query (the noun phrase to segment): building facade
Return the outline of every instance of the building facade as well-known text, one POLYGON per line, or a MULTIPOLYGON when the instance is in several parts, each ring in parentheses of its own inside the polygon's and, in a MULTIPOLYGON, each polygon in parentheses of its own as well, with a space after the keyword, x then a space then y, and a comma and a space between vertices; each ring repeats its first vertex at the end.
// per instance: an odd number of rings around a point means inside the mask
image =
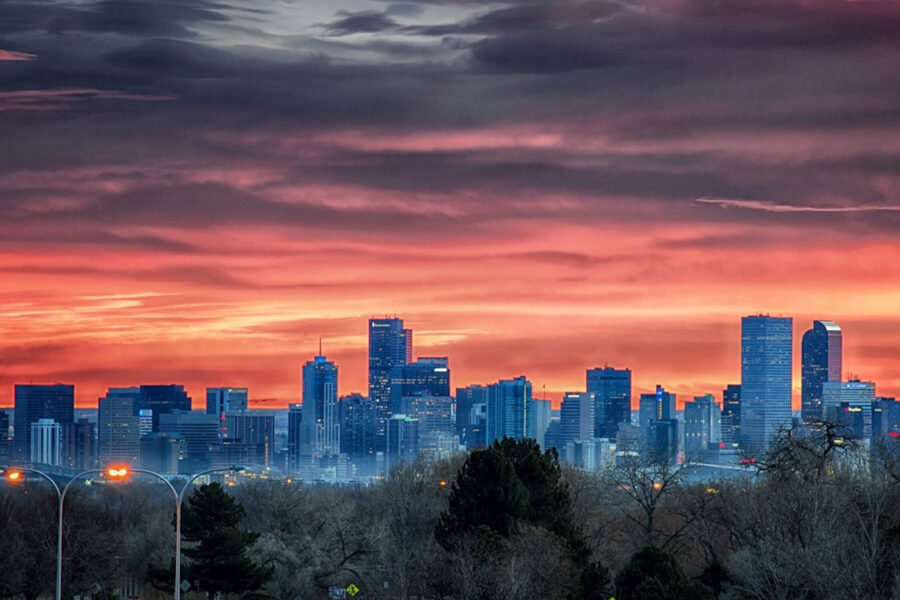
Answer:
POLYGON ((619 423, 631 423, 632 374, 630 369, 618 369, 608 366, 586 370, 586 391, 594 396, 595 405, 594 414, 595 423, 594 430, 594 436, 598 438, 616 439, 619 423))
POLYGON ((30 459, 32 447, 31 440, 32 425, 42 419, 50 419, 61 426, 74 423, 74 386, 65 384, 45 385, 25 385, 19 384, 14 386, 14 399, 15 403, 14 418, 14 453, 16 460, 26 461, 30 459))
POLYGON ((764 315, 742 317, 741 340, 741 445, 748 454, 759 454, 768 451, 778 431, 791 426, 792 362, 792 318, 772 317, 764 315))
POLYGON ((823 421, 823 384, 827 382, 840 382, 842 378, 842 331, 834 321, 813 321, 813 327, 803 334, 801 348, 801 421, 808 427, 816 428, 823 421))

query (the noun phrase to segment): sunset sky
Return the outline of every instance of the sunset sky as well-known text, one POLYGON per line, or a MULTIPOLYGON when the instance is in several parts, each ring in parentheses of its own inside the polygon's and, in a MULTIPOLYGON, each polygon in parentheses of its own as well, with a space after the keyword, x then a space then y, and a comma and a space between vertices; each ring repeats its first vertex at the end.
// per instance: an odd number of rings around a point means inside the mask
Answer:
POLYGON ((844 370, 876 382, 879 395, 900 395, 900 2, 860 0, 383 1, 373 0, 121 0, 56 2, 5 0, 0 26, 0 405, 12 404, 13 383, 75 383, 77 404, 90 407, 108 386, 183 382, 199 407, 207 385, 248 386, 258 408, 300 401, 300 365, 314 355, 321 335, 327 356, 340 366, 340 394, 366 390, 366 319, 396 313, 413 329, 416 356, 450 356, 453 387, 527 374, 538 397, 584 388, 584 369, 605 364, 633 368, 635 397, 660 382, 684 399, 740 381, 740 316, 762 312, 794 317, 795 407, 799 407, 799 340, 814 318, 835 320, 844 328, 844 370))

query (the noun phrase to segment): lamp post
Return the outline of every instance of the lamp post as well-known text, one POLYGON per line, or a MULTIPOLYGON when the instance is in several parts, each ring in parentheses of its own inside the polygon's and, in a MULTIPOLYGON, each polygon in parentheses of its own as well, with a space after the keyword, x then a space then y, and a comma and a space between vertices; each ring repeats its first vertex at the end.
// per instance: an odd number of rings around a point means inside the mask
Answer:
POLYGON ((175 559, 174 588, 175 600, 181 599, 181 507, 186 490, 190 487, 191 483, 201 476, 218 472, 238 472, 243 471, 245 467, 231 466, 233 467, 209 469, 191 476, 179 492, 177 492, 171 482, 161 475, 153 471, 142 469, 129 469, 122 467, 112 467, 106 470, 107 476, 120 479, 126 477, 129 473, 146 474, 157 478, 164 482, 173 494, 175 505, 175 559))
POLYGON ((205 470, 190 477, 179 493, 173 485, 162 475, 153 471, 142 469, 132 469, 114 466, 104 469, 93 469, 82 471, 70 479, 62 490, 54 480, 47 474, 38 470, 30 468, 0 469, 7 479, 13 483, 21 480, 22 472, 34 473, 44 478, 52 485, 58 496, 58 524, 56 581, 55 596, 56 600, 62 600, 62 554, 64 503, 68 490, 75 481, 87 475, 98 473, 106 474, 110 479, 122 480, 132 473, 144 474, 155 477, 165 483, 173 495, 176 513, 175 568, 175 600, 181 600, 181 506, 185 492, 194 480, 204 475, 219 472, 237 472, 244 471, 245 467, 235 466, 205 470))
POLYGON ((176 544, 175 567, 175 600, 180 600, 181 592, 180 584, 181 574, 181 505, 185 494, 191 483, 201 476, 218 472, 242 472, 246 467, 238 466, 231 466, 233 467, 209 469, 191 476, 176 496, 176 544))
POLYGON ((23 467, 7 468, 0 470, 8 481, 15 483, 21 480, 23 471, 38 475, 50 483, 57 495, 59 512, 58 517, 59 521, 58 526, 56 578, 56 591, 55 589, 56 600, 60 600, 61 596, 61 588, 62 550, 61 540, 62 538, 62 504, 63 494, 58 485, 48 474, 36 469, 23 467))

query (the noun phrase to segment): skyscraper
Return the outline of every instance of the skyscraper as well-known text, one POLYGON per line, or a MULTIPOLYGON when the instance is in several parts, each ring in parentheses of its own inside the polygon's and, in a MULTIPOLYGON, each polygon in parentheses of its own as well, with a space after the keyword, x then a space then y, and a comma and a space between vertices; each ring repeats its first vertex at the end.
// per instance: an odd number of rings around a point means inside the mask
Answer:
POLYGON ((250 459, 249 464, 269 468, 273 466, 275 447, 275 412, 258 410, 239 410, 225 413, 226 437, 228 441, 235 442, 239 441, 248 446, 250 459))
POLYGON ((208 387, 206 391, 206 410, 207 414, 213 414, 219 416, 227 412, 243 411, 248 409, 248 389, 239 387, 208 387))
POLYGON ((340 444, 340 428, 338 420, 338 369, 334 363, 327 360, 325 356, 319 355, 304 365, 302 370, 303 414, 300 445, 302 454, 321 453, 338 453, 340 444))
POLYGON ((386 473, 400 461, 410 462, 415 460, 418 454, 419 446, 419 420, 408 416, 400 414, 394 415, 388 420, 386 428, 386 450, 385 454, 386 462, 385 467, 386 473))
MULTIPOLYGON (((639 427, 641 444, 645 452, 652 451, 660 455, 667 451, 668 446, 662 446, 657 452, 656 447, 664 442, 657 442, 658 433, 656 425, 660 421, 675 421, 676 395, 667 391, 662 385, 657 385, 654 393, 641 394, 639 400, 639 427)), ((668 444, 670 440, 670 433, 668 429, 664 429, 659 435, 665 435, 665 443, 668 444)))
POLYGON ((619 423, 631 423, 631 369, 616 369, 609 366, 586 370, 586 391, 594 396, 595 407, 594 412, 594 437, 616 439, 619 423))
POLYGON ((385 423, 391 412, 391 394, 390 383, 391 371, 393 367, 411 362, 412 354, 412 331, 404 328, 403 320, 398 318, 371 318, 369 322, 369 338, 368 371, 369 396, 376 408, 376 446, 378 450, 384 449, 385 437, 385 423))
POLYGON ((534 415, 533 423, 534 425, 534 438, 543 450, 546 444, 545 436, 552 417, 552 405, 550 400, 538 399, 533 399, 534 415))
POLYGON ((855 380, 845 381, 827 381, 822 384, 822 414, 824 418, 843 427, 847 433, 858 439, 872 438, 873 429, 872 412, 876 397, 875 382, 855 380))
POLYGON ((802 378, 801 403, 801 412, 802 420, 805 425, 815 427, 822 422, 823 416, 822 404, 823 400, 823 383, 828 382, 840 382, 842 371, 842 331, 834 321, 813 321, 813 327, 803 334, 801 350, 801 372, 802 378))
POLYGON ((375 458, 375 447, 376 415, 374 403, 368 398, 359 394, 351 394, 340 398, 339 409, 341 428, 341 452, 347 454, 357 466, 361 466, 366 473, 371 473, 375 458))
POLYGON ((32 424, 41 419, 49 419, 62 426, 74 423, 74 385, 57 384, 55 385, 15 385, 14 392, 15 397, 14 426, 15 435, 14 442, 14 452, 17 460, 29 461, 31 453, 31 438, 32 424))
POLYGON ((684 408, 684 457, 686 461, 700 461, 710 445, 719 443, 721 439, 721 413, 713 395, 709 394, 704 396, 695 397, 692 402, 686 402, 684 408))
POLYGON ((95 438, 95 425, 85 417, 81 417, 74 423, 65 425, 62 430, 62 440, 63 446, 62 455, 63 466, 73 469, 77 472, 95 468, 97 448, 95 438))
POLYGON ((391 412, 396 414, 409 412, 404 403, 404 398, 420 396, 450 397, 450 371, 447 357, 420 357, 414 362, 399 364, 391 367, 390 376, 390 382, 391 412))
POLYGON ((729 445, 740 444, 741 416, 741 386, 738 384, 728 384, 723 391, 723 400, 721 420, 722 441, 729 445))
POLYGON ((741 358, 741 444, 751 454, 765 452, 770 448, 772 440, 780 428, 790 427, 791 423, 792 361, 792 319, 758 315, 742 317, 741 358))
POLYGON ((303 415, 301 403, 291 403, 289 406, 288 419, 288 430, 287 467, 288 471, 293 472, 299 468, 299 457, 301 450, 302 422, 303 415))
POLYGON ((159 416, 159 427, 160 433, 165 433, 171 438, 178 436, 183 440, 183 447, 184 455, 179 468, 180 473, 195 473, 211 467, 211 451, 218 439, 219 417, 207 414, 176 411, 164 413, 159 416))
POLYGON ((138 414, 141 397, 140 389, 133 388, 110 388, 105 397, 98 399, 98 460, 101 465, 120 462, 133 467, 138 467, 140 459, 140 419, 138 414))
POLYGON ((175 411, 188 412, 192 411, 192 400, 187 394, 183 385, 170 384, 166 385, 140 385, 141 399, 139 408, 152 410, 152 430, 156 432, 160 431, 160 415, 171 413, 175 411))
POLYGON ((532 384, 523 375, 513 379, 501 380, 486 387, 486 441, 489 446, 494 440, 508 437, 516 439, 533 438, 534 434, 532 391, 532 384))
POLYGON ((41 418, 31 424, 30 429, 30 449, 29 462, 33 464, 56 466, 62 466, 62 454, 61 425, 52 419, 45 419, 41 418))
POLYGON ((575 440, 584 440, 593 438, 595 425, 594 414, 595 403, 593 395, 585 392, 569 392, 564 394, 561 405, 560 416, 560 423, 562 430, 562 441, 567 444, 575 440))
POLYGON ((9 460, 11 452, 9 433, 10 420, 8 411, 0 410, 0 462, 6 464, 9 460))
POLYGON ((484 407, 486 390, 483 385, 471 385, 464 388, 456 388, 456 432, 462 442, 469 448, 484 446, 483 429, 479 431, 477 438, 473 437, 473 427, 479 427, 478 412, 473 412, 473 408, 477 405, 484 407))

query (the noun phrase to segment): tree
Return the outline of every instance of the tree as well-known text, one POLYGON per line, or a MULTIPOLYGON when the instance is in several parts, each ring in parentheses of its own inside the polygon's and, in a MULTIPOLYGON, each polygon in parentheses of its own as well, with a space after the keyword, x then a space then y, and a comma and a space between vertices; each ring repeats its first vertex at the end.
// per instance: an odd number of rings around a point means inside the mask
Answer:
POLYGON ((711 590, 701 583, 690 580, 684 573, 678 562, 672 554, 653 546, 648 546, 635 553, 629 562, 616 577, 616 597, 620 600, 710 600, 714 597, 711 590))
POLYGON ((216 482, 199 488, 191 495, 182 515, 182 529, 185 540, 194 543, 183 550, 185 556, 190 560, 185 569, 185 577, 190 581, 199 581, 208 598, 212 598, 216 592, 227 594, 253 592, 258 590, 271 578, 271 569, 258 566, 248 555, 248 550, 258 539, 259 533, 243 530, 238 527, 245 515, 243 507, 216 482))
POLYGON ((446 550, 452 552, 454 548, 502 549, 492 559, 494 567, 501 570, 513 560, 527 564, 523 535, 532 540, 540 540, 538 545, 549 550, 558 546, 563 549, 564 565, 555 570, 559 574, 566 573, 555 586, 540 582, 543 588, 560 590, 569 597, 587 598, 602 597, 609 578, 604 568, 592 559, 592 550, 575 524, 568 488, 563 479, 555 448, 542 453, 536 441, 504 438, 485 450, 473 452, 463 466, 453 486, 449 500, 449 509, 442 514, 435 531, 436 538, 446 550), (552 535, 556 542, 550 544, 542 532, 552 535), (459 538, 478 537, 474 544, 459 538), (507 552, 511 548, 519 548, 518 552, 507 552), (574 580, 575 586, 567 585, 574 580))

